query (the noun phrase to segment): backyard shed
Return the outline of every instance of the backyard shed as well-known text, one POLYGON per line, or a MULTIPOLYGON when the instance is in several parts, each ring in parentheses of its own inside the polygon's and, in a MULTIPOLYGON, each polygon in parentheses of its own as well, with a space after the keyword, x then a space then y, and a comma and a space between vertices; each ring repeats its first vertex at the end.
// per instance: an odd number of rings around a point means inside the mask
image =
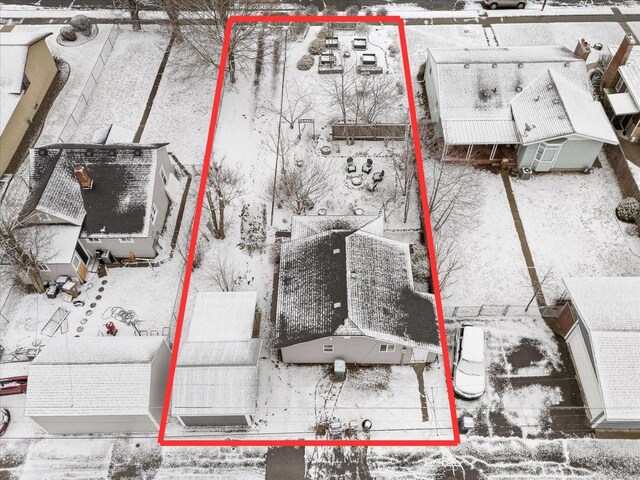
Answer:
POLYGON ((35 421, 49 434, 139 433, 152 433, 158 430, 162 409, 171 353, 163 337, 77 337, 64 336, 50 341, 30 365, 25 415, 35 421))
POLYGON ((258 382, 257 364, 260 352, 261 341, 253 336, 257 292, 199 292, 197 296, 186 339, 180 346, 172 394, 172 413, 184 426, 250 426, 256 411, 258 382))

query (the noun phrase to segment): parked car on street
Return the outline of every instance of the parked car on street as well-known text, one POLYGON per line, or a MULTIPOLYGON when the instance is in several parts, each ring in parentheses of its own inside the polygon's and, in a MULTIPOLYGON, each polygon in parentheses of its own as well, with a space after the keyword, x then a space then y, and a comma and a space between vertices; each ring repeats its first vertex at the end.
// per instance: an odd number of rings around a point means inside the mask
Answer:
POLYGON ((9 411, 5 408, 0 408, 0 437, 3 436, 8 428, 10 421, 11 417, 9 411))
POLYGON ((526 5, 526 0, 483 0, 484 6, 492 10, 499 8, 511 8, 524 9, 526 5))
POLYGON ((453 381, 454 392, 463 397, 469 399, 473 399, 478 398, 484 394, 486 386, 486 362, 485 333, 483 328, 464 323, 457 333, 454 346, 453 381))

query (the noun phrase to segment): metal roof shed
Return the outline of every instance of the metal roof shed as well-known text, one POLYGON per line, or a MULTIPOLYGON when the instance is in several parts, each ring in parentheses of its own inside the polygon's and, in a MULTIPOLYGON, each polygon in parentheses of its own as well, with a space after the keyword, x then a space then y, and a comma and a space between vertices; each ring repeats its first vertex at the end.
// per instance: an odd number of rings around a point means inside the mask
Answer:
POLYGON ((70 337, 66 336, 50 341, 30 365, 25 414, 41 426, 48 434, 132 433, 157 431, 161 417, 167 375, 171 354, 164 337, 70 337))

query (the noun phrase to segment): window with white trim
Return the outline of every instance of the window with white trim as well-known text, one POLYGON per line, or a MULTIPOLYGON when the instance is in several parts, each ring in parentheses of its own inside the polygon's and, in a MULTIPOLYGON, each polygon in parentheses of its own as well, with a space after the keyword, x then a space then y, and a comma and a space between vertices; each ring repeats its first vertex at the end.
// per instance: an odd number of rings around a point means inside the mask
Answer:
POLYGON ((388 353, 395 352, 395 345, 393 344, 380 344, 379 347, 379 351, 384 353, 388 353))
POLYGON ((122 243, 134 243, 134 240, 132 238, 128 237, 121 237, 123 238, 119 238, 119 242, 122 243))
POLYGON ((562 144, 541 143, 538 147, 535 156, 535 160, 538 162, 547 163, 551 163, 555 161, 562 146, 562 144))
POLYGON ((86 240, 87 243, 102 243, 101 240, 102 239, 96 238, 87 237, 86 240))
POLYGON ((168 181, 168 179, 163 167, 161 165, 160 170, 160 175, 162 183, 166 186, 168 181))
POLYGON ((48 266, 43 264, 39 264, 38 266, 38 270, 42 272, 49 272, 50 270, 48 266))
POLYGON ((72 260, 72 265, 76 271, 79 268, 81 261, 80 257, 76 254, 78 253, 74 253, 72 260))
POLYGON ((150 218, 152 226, 153 225, 155 225, 156 217, 157 219, 158 210, 155 204, 156 203, 152 204, 151 214, 150 218))
POLYGON ((332 344, 324 344, 323 347, 323 352, 326 353, 330 353, 334 352, 334 345, 332 344))

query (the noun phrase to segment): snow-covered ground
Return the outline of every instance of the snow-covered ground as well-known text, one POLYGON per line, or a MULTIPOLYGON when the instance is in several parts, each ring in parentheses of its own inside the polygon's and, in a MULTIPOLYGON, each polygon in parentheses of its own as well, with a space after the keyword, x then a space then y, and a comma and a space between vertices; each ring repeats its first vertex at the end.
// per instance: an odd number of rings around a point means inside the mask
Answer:
POLYGON ((562 278, 572 276, 640 276, 640 259, 637 255, 639 238, 628 235, 615 216, 615 209, 622 197, 616 178, 605 156, 601 154, 602 168, 597 168, 589 175, 578 173, 557 173, 536 175, 529 181, 512 179, 513 190, 539 277, 550 269, 553 275, 543 284, 543 291, 549 304, 554 301, 564 292, 562 278))

